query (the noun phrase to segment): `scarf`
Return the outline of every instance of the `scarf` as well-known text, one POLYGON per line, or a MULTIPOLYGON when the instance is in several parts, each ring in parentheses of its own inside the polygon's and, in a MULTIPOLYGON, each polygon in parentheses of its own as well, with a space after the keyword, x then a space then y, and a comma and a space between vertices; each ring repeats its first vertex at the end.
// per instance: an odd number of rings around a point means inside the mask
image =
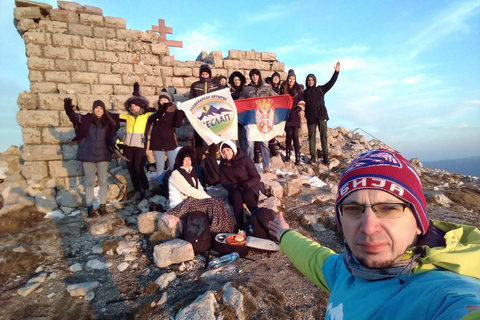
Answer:
POLYGON ((401 284, 405 283, 413 269, 418 263, 416 260, 420 254, 413 256, 411 259, 407 260, 400 261, 393 265, 387 268, 379 269, 371 268, 361 265, 357 258, 353 254, 346 241, 345 240, 344 247, 344 257, 343 261, 347 269, 353 276, 364 279, 369 280, 381 280, 393 278, 398 276, 401 284), (406 279, 401 277, 406 273, 406 279))
POLYGON ((191 167, 191 172, 189 172, 182 167, 175 169, 179 171, 179 172, 185 179, 193 188, 198 189, 198 185, 199 181, 198 177, 196 174, 195 170, 192 168, 191 167))

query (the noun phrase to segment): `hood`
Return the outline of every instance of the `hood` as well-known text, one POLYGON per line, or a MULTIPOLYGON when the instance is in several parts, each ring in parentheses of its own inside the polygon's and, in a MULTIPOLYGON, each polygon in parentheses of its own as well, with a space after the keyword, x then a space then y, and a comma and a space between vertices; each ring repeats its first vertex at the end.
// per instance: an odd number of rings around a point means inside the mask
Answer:
POLYGON ((199 78, 202 79, 201 74, 203 71, 207 71, 209 74, 209 78, 213 77, 212 76, 212 72, 210 66, 208 64, 204 64, 200 66, 199 73, 199 78))
POLYGON ((149 107, 149 103, 148 101, 145 97, 137 96, 133 96, 131 97, 125 101, 124 105, 126 110, 128 113, 133 114, 131 109, 131 105, 134 104, 142 108, 143 110, 144 111, 140 113, 144 113, 149 107))
MULTIPOLYGON (((428 271, 436 267, 438 267, 463 275, 480 279, 480 246, 480 233, 479 229, 473 226, 457 224, 434 220, 432 220, 431 225, 445 232, 444 238, 447 246, 432 247, 422 246, 426 253, 425 257, 416 259, 420 262, 413 272, 418 273, 428 271)), ((404 256, 413 257, 415 248, 411 247, 405 252, 404 256)))
POLYGON ((234 155, 233 156, 234 158, 237 153, 238 153, 237 148, 235 144, 232 140, 226 140, 222 142, 220 146, 220 153, 223 159, 225 159, 221 151, 225 145, 226 148, 226 146, 230 147, 233 151, 234 155))
POLYGON ((249 76, 251 81, 250 85, 253 86, 258 87, 262 86, 263 82, 261 72, 257 69, 253 69, 249 72, 249 76), (257 85, 254 85, 252 79, 252 75, 254 74, 258 74, 259 76, 259 80, 257 85))
POLYGON ((305 86, 307 89, 311 87, 308 86, 308 79, 309 77, 313 77, 314 81, 314 86, 312 87, 315 87, 317 82, 317 80, 314 74, 308 74, 305 80, 305 86))
POLYGON ((241 86, 245 85, 246 81, 246 79, 244 75, 240 72, 239 71, 235 71, 229 76, 228 83, 231 85, 229 86, 235 87, 234 82, 235 81, 233 81, 235 77, 239 77, 241 82, 241 86))
POLYGON ((175 151, 177 152, 175 159, 174 169, 177 169, 183 166, 183 162, 184 158, 188 156, 191 158, 192 162, 192 166, 196 163, 195 152, 194 148, 190 146, 186 146, 182 147, 178 147, 175 151))

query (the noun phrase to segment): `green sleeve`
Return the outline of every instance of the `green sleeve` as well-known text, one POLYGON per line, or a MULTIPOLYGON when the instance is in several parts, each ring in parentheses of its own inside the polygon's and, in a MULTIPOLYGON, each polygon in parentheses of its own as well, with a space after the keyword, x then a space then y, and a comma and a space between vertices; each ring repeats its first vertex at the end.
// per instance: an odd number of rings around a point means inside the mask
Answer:
POLYGON ((306 238, 296 231, 292 230, 287 230, 282 235, 280 245, 281 251, 287 256, 297 269, 311 281, 322 289, 330 293, 330 289, 325 280, 322 269, 323 265, 327 259, 327 258, 336 253, 330 249, 322 246, 318 243, 306 238))

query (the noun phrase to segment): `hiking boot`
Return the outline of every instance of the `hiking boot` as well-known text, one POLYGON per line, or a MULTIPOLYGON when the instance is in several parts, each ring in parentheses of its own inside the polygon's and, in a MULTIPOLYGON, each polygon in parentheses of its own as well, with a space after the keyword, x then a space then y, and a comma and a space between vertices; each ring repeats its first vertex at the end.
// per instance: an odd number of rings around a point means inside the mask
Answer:
POLYGON ((298 166, 299 164, 300 166, 300 156, 301 155, 297 154, 295 156, 295 162, 294 164, 298 166))
POLYGON ((324 163, 322 164, 326 164, 325 165, 329 163, 328 155, 324 155, 323 158, 322 162, 324 163))
POLYGON ((290 158, 291 154, 290 150, 286 150, 285 162, 290 162, 290 158))
POLYGON ((312 155, 310 161, 311 164, 315 163, 317 159, 318 158, 314 155, 312 155))
POLYGON ((92 206, 87 206, 87 218, 94 218, 98 216, 98 211, 94 209, 95 208, 91 205, 92 206))
POLYGON ((265 167, 263 170, 264 173, 271 173, 272 171, 269 167, 265 167))
POLYGON ((108 213, 108 211, 106 209, 106 204, 100 204, 99 211, 100 215, 107 215, 108 213))

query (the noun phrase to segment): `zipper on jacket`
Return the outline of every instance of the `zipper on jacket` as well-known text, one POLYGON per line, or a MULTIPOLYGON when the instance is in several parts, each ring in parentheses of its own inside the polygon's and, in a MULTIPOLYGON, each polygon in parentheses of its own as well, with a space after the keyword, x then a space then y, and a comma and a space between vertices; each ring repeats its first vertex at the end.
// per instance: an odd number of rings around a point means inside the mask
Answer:
POLYGON ((131 146, 131 142, 133 138, 133 135, 135 131, 135 126, 137 118, 138 117, 134 117, 135 120, 134 121, 133 128, 132 129, 131 136, 129 144, 129 146, 131 146))

